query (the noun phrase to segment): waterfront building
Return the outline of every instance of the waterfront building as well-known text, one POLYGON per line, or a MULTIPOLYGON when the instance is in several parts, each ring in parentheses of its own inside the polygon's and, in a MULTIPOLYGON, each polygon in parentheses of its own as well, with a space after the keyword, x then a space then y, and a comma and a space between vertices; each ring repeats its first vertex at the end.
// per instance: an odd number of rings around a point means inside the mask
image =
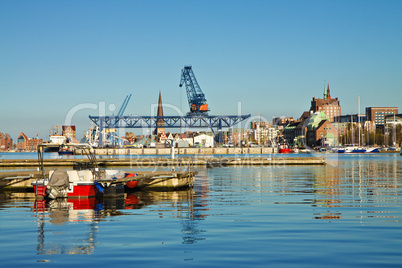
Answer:
POLYGON ((199 134, 201 135, 194 136, 193 142, 194 146, 207 147, 214 147, 214 137, 213 135, 205 134, 199 134))
POLYGON ((389 115, 385 116, 385 124, 388 125, 388 124, 391 125, 402 125, 402 114, 396 114, 394 115, 389 115))
POLYGON ((167 139, 170 141, 174 140, 173 134, 169 132, 167 136, 167 139))
POLYGON ((320 146, 325 147, 332 146, 336 146, 338 142, 338 130, 335 125, 330 122, 330 118, 323 111, 319 111, 310 115, 308 118, 304 117, 297 121, 292 123, 285 127, 283 134, 284 138, 286 139, 287 143, 293 146, 306 147, 315 147, 320 146))
POLYGON ((283 129, 282 134, 283 138, 285 139, 288 144, 295 146, 304 147, 305 145, 305 136, 306 138, 308 119, 313 115, 312 111, 308 112, 309 111, 306 111, 302 113, 301 117, 297 120, 289 124, 283 129))
POLYGON ((43 143, 43 139, 33 138, 29 138, 24 134, 26 133, 21 132, 17 139, 17 150, 35 151, 36 150, 38 145, 43 143))
POLYGON ((338 131, 336 127, 330 122, 330 118, 322 111, 320 111, 315 113, 308 119, 306 140, 306 144, 311 147, 321 146, 322 147, 332 147, 338 145, 338 131))
POLYGON ((330 123, 331 122, 335 122, 334 118, 341 115, 341 107, 340 102, 338 98, 333 99, 330 94, 329 83, 326 90, 324 86, 324 95, 323 99, 317 99, 313 97, 313 99, 311 102, 311 106, 310 110, 314 113, 321 111, 325 113, 329 118, 330 123))
POLYGON ((290 124, 285 127, 282 133, 284 138, 289 145, 295 146, 304 147, 305 143, 305 136, 307 131, 306 124, 306 119, 303 120, 294 122, 290 124))
POLYGON ((4 151, 12 149, 13 145, 13 141, 9 134, 7 133, 4 134, 0 132, 0 151, 4 151))
MULTIPOLYGON (((187 142, 188 146, 191 146, 192 148, 193 144, 193 138, 189 137, 187 137, 186 133, 183 133, 180 135, 180 139, 178 141, 180 146, 180 142, 182 144, 186 144, 187 142)), ((189 134, 188 131, 187 134, 189 134)))
POLYGON ((241 146, 246 144, 252 140, 252 131, 247 129, 239 128, 230 128, 227 135, 228 137, 228 141, 227 139, 226 143, 233 143, 234 147, 235 146, 241 147, 241 146))
POLYGON ((372 121, 373 122, 378 126, 384 126, 385 122, 385 117, 391 115, 398 114, 398 107, 366 107, 366 117, 368 121, 372 121))
POLYGON ((254 139, 258 145, 266 145, 270 146, 270 145, 274 144, 279 132, 278 126, 272 126, 271 123, 267 122, 258 121, 256 122, 251 122, 251 128, 253 131, 254 139))
POLYGON ((350 114, 346 115, 343 115, 334 117, 334 122, 341 123, 349 123, 351 122, 356 123, 360 122, 361 123, 365 123, 367 118, 368 117, 364 114, 350 114))
POLYGON ((272 123, 272 125, 276 126, 280 126, 284 127, 291 123, 295 121, 293 117, 288 117, 282 116, 284 117, 277 117, 273 118, 272 123))
POLYGON ((168 136, 166 135, 170 133, 167 133, 167 134, 164 132, 159 133, 157 136, 157 141, 158 139, 159 143, 161 143, 165 144, 166 142, 167 139, 168 141, 168 136))

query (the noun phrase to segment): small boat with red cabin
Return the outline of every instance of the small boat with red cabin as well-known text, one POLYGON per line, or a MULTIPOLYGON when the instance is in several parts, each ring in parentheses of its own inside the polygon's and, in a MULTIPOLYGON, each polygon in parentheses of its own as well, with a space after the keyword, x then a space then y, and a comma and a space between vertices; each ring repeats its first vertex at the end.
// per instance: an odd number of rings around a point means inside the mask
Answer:
POLYGON ((73 170, 66 170, 60 167, 49 171, 49 176, 45 176, 45 172, 43 162, 43 156, 47 144, 38 145, 39 177, 31 182, 36 196, 39 197, 53 199, 71 197, 80 197, 111 196, 115 196, 124 194, 124 186, 135 187, 138 183, 135 179, 136 174, 128 173, 118 170, 100 169, 95 156, 93 148, 87 144, 73 144, 68 146, 80 149, 88 156, 89 162, 77 162, 73 170), (125 179, 123 183, 120 179, 125 179))

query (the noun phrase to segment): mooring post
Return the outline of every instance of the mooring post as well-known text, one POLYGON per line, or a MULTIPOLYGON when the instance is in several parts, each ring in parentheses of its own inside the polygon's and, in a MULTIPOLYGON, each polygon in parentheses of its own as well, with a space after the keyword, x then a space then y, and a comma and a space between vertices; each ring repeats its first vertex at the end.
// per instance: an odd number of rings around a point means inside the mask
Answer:
POLYGON ((174 143, 174 140, 171 140, 171 159, 175 159, 174 143))

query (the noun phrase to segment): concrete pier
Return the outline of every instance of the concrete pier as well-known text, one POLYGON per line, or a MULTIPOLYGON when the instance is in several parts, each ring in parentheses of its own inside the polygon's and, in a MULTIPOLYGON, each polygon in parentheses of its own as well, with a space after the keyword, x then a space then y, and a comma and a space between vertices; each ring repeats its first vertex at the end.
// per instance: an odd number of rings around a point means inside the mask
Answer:
MULTIPOLYGON (((97 161, 100 167, 122 166, 131 167, 146 167, 187 165, 189 164, 197 166, 206 166, 210 161, 218 162, 222 159, 225 159, 225 166, 243 166, 266 165, 326 165, 326 159, 321 157, 286 157, 282 155, 275 155, 271 157, 227 157, 223 158, 219 157, 207 157, 203 156, 197 157, 181 157, 176 159, 164 158, 144 158, 136 157, 97 159, 97 161)), ((71 166, 78 162, 83 163, 89 162, 89 159, 44 159, 42 164, 46 167, 71 166)), ((38 167, 38 161, 33 159, 27 159, 23 160, 0 160, 0 167, 30 167, 34 168, 38 167)))

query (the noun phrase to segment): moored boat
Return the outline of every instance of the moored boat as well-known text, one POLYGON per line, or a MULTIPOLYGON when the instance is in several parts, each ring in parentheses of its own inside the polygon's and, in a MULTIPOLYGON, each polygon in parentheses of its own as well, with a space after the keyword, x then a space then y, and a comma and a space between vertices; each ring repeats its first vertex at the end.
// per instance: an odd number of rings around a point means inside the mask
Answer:
POLYGON ((355 147, 357 148, 353 148, 350 152, 351 153, 365 153, 366 151, 366 149, 359 147, 355 147))
POLYGON ((62 168, 58 168, 48 172, 49 174, 45 176, 43 156, 45 145, 38 145, 38 156, 39 162, 38 177, 31 182, 37 197, 49 199, 53 199, 71 197, 91 197, 96 196, 111 197, 123 195, 125 190, 129 190, 134 188, 147 189, 165 189, 169 190, 193 186, 194 178, 196 171, 190 171, 192 165, 189 161, 188 171, 175 171, 174 168, 170 171, 154 171, 150 172, 142 171, 135 173, 111 169, 100 169, 92 148, 89 144, 73 144, 72 147, 80 149, 84 155, 88 156, 89 162, 83 161, 74 162, 73 170, 66 170, 62 168))
POLYGON ((297 153, 295 154, 299 153, 299 149, 296 147, 294 148, 293 148, 291 152, 293 153, 297 153))
POLYGON ((71 147, 67 147, 62 145, 59 147, 58 154, 61 155, 74 155, 74 152, 72 148, 71 147))
POLYGON ((289 148, 287 144, 280 144, 279 147, 279 153, 286 154, 291 153, 291 149, 289 148))
POLYGON ((365 153, 368 151, 364 148, 360 147, 343 147, 345 148, 340 148, 335 152, 340 153, 365 153))
POLYGON ((93 197, 99 195, 103 195, 103 196, 124 194, 124 183, 117 182, 117 179, 130 175, 123 172, 114 170, 100 170, 93 152, 92 147, 86 144, 74 144, 73 147, 77 147, 85 151, 90 161, 86 168, 78 170, 66 170, 59 168, 49 172, 49 177, 45 176, 43 164, 43 154, 47 145, 43 144, 38 146, 39 172, 39 177, 30 184, 34 187, 35 196, 39 197, 52 199, 70 197, 93 197))
POLYGON ((366 148, 366 152, 369 153, 378 153, 380 150, 380 148, 376 147, 371 147, 373 148, 370 147, 368 148, 366 148))

